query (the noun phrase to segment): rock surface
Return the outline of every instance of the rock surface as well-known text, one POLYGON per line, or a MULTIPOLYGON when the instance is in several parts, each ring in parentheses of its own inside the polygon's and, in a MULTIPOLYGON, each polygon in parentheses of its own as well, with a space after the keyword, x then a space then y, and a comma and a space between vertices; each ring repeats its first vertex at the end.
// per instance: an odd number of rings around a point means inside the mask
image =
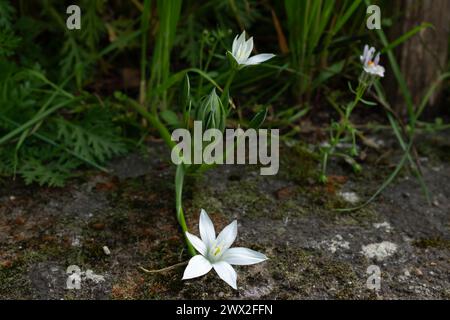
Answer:
POLYGON ((239 220, 237 246, 249 247, 265 253, 270 259, 262 264, 238 267, 238 290, 232 290, 212 272, 202 278, 186 281, 181 280, 183 266, 163 273, 147 274, 139 268, 158 269, 173 265, 188 259, 174 214, 173 168, 167 159, 161 159, 165 147, 151 144, 145 156, 135 155, 115 160, 112 166, 118 174, 105 175, 87 171, 63 188, 56 189, 4 182, 0 190, 0 299, 181 299, 185 298, 242 299, 399 299, 450 299, 450 235, 449 228, 450 206, 450 163, 437 158, 423 166, 425 180, 437 205, 428 205, 418 183, 406 171, 372 203, 356 211, 335 211, 353 205, 341 198, 342 190, 356 190, 361 203, 373 194, 391 170, 390 164, 376 167, 367 162, 362 176, 356 176, 338 163, 332 170, 339 175, 331 176, 327 185, 315 183, 315 162, 298 151, 293 157, 289 147, 285 147, 280 173, 276 177, 260 176, 256 166, 220 166, 200 177, 190 177, 186 186, 184 203, 189 230, 198 235, 198 216, 201 208, 205 208, 219 230, 235 218, 239 220), (377 291, 367 288, 368 268, 374 265, 381 269, 381 289, 377 291), (67 289, 68 267, 75 265, 80 269, 80 289, 67 289))

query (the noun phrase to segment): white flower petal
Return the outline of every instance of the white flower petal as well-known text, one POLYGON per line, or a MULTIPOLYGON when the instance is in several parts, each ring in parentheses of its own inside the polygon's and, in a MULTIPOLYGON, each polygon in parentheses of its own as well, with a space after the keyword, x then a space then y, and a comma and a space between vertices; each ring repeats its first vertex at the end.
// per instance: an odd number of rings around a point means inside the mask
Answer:
POLYGON ((205 210, 202 209, 201 212, 200 216, 199 229, 200 235, 202 240, 206 246, 206 247, 210 247, 215 240, 216 239, 216 235, 214 226, 211 220, 205 210))
POLYGON ((254 47, 253 41, 253 37, 250 38, 250 39, 245 42, 243 57, 243 60, 246 61, 247 61, 253 50, 253 45, 254 47))
POLYGON ((245 55, 245 46, 246 46, 245 42, 239 45, 237 50, 237 54, 236 58, 239 64, 243 64, 245 61, 246 60, 245 55))
POLYGON ((239 44, 243 44, 245 41, 245 29, 241 34, 238 39, 239 44))
POLYGON ((364 47, 363 53, 360 57, 361 64, 362 63, 364 64, 365 63, 368 50, 368 46, 367 43, 364 47))
POLYGON ((363 57, 363 61, 362 62, 364 66, 367 66, 370 60, 371 62, 373 55, 375 51, 375 48, 371 47, 370 48, 367 44, 364 49, 363 57))
POLYGON ((250 265, 254 264, 259 263, 268 259, 265 255, 259 252, 246 248, 234 247, 236 248, 231 248, 226 251, 222 256, 222 260, 232 265, 250 265))
POLYGON ((369 66, 364 66, 364 71, 370 74, 374 74, 374 70, 373 67, 369 66))
POLYGON ((244 30, 241 34, 236 36, 233 42, 232 49, 232 55, 238 63, 239 64, 241 60, 240 56, 241 54, 240 53, 242 49, 245 44, 245 32, 244 30))
POLYGON ((197 251, 202 255, 206 255, 207 249, 206 245, 205 244, 201 239, 196 236, 191 234, 188 232, 186 232, 186 236, 191 244, 192 244, 197 251))
POLYGON ((366 44, 364 47, 363 55, 364 57, 368 55, 367 54, 369 50, 369 46, 366 44))
POLYGON ((212 268, 212 266, 210 262, 201 255, 196 255, 190 259, 188 265, 185 270, 183 276, 183 280, 195 278, 203 275, 209 272, 212 268))
POLYGON ((248 65, 255 65, 261 63, 270 59, 274 57, 276 55, 272 54, 258 54, 248 59, 245 64, 248 65))
POLYGON ((237 34, 233 42, 232 47, 232 55, 235 56, 237 55, 237 51, 238 47, 239 44, 238 39, 239 36, 237 34))
POLYGON ((380 53, 379 53, 375 56, 374 61, 375 65, 378 65, 380 60, 380 53))
POLYGON ((380 77, 384 77, 385 70, 384 67, 379 65, 377 66, 373 64, 374 65, 368 66, 364 66, 364 71, 370 74, 379 76, 380 77))
POLYGON ((376 65, 376 74, 381 77, 384 77, 385 69, 383 66, 378 65, 377 67, 376 65))
POLYGON ((235 240, 237 235, 237 222, 235 219, 234 221, 223 229, 218 236, 216 240, 216 246, 220 248, 222 252, 225 252, 232 244, 235 240))
POLYGON ((232 287, 233 289, 237 289, 237 285, 236 283, 237 279, 237 275, 235 271, 232 266, 228 263, 224 261, 219 261, 221 262, 214 263, 213 266, 219 277, 232 287))

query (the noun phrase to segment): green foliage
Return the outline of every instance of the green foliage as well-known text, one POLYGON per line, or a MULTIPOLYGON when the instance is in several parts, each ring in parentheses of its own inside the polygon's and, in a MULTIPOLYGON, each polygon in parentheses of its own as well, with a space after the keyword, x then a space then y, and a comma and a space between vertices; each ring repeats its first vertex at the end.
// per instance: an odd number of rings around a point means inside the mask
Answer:
POLYGON ((3 56, 7 57, 12 55, 15 49, 19 46, 21 39, 13 32, 12 25, 12 20, 15 13, 15 9, 5 0, 1 0, 0 3, 0 58, 3 56))
POLYGON ((202 121, 204 129, 218 129, 222 131, 225 129, 226 121, 226 112, 224 107, 220 99, 217 95, 214 88, 211 93, 203 98, 199 105, 196 109, 196 117, 198 121, 202 121))
MULTIPOLYGON (((102 170, 107 170, 100 166, 112 157, 126 152, 128 147, 122 135, 122 131, 114 119, 119 119, 120 108, 113 108, 108 100, 101 101, 96 97, 83 91, 78 98, 68 92, 76 87, 80 90, 92 81, 93 71, 91 63, 99 58, 100 44, 106 32, 103 16, 105 0, 86 0, 79 2, 82 9, 82 30, 69 32, 65 25, 65 7, 63 3, 51 0, 32 3, 23 3, 20 9, 21 15, 10 1, 0 0, 0 158, 0 175, 9 176, 21 176, 27 184, 35 182, 52 186, 62 186, 69 177, 73 176, 76 168, 86 165, 102 170), (47 39, 44 45, 38 42, 43 39, 47 39)), ((119 49, 119 45, 113 44, 104 49, 110 52, 119 49)), ((117 42, 121 41, 120 31, 116 30, 117 42)))
POLYGON ((23 156, 23 161, 18 171, 18 172, 23 178, 26 184, 30 184, 35 182, 42 186, 42 185, 46 185, 54 187, 62 187, 65 183, 67 179, 74 176, 73 170, 80 166, 81 162, 64 154, 61 154, 61 150, 50 148, 27 148, 27 154, 23 156))
MULTIPOLYGON (((325 93, 331 85, 338 91, 346 90, 343 79, 355 78, 360 71, 355 58, 369 34, 364 29, 365 3, 361 0, 286 0, 281 2, 253 0, 170 0, 113 1, 97 0, 80 0, 77 4, 82 8, 82 29, 69 31, 65 24, 67 2, 54 0, 36 1, 0 1, 0 175, 20 175, 29 183, 34 182, 60 186, 79 166, 86 165, 102 170, 107 160, 128 150, 124 139, 144 141, 149 126, 164 133, 163 140, 171 140, 168 128, 191 127, 193 119, 206 119, 212 127, 225 127, 224 110, 227 118, 234 117, 233 124, 258 128, 267 118, 275 126, 286 128, 295 136, 299 120, 317 104, 335 107, 340 118, 342 109, 318 93, 325 93), (245 29, 257 39, 256 52, 274 52, 278 57, 257 68, 247 67, 234 78, 225 55, 230 48, 234 36, 245 29), (208 104, 205 97, 213 91, 220 95, 220 101, 208 104), (112 92, 124 91, 124 99, 109 98, 112 92), (131 104, 148 120, 144 121, 129 108, 131 104), (282 44, 284 36, 288 42, 285 49, 282 44), (132 76, 124 76, 125 71, 131 71, 132 76), (286 93, 291 89, 296 99, 286 93), (274 16, 279 20, 280 26, 276 25, 274 16)), ((426 26, 420 25, 392 42, 388 42, 383 31, 372 31, 372 35, 378 34, 410 111, 409 127, 413 129, 424 106, 412 106, 409 92, 394 60, 393 49, 426 26)), ((412 135, 400 137, 404 151, 412 139, 412 135)), ((354 141, 351 131, 345 140, 354 141)), ((394 19, 383 14, 384 22, 394 19)))
MULTIPOLYGON (((174 42, 177 25, 180 16, 182 4, 182 0, 173 0, 171 1, 157 0, 157 8, 159 20, 159 28, 156 36, 155 43, 150 71, 151 72, 149 84, 149 97, 152 93, 151 89, 164 83, 168 80, 170 73, 170 61, 171 53, 174 42)), ((154 97, 152 109, 155 110, 159 99, 160 98, 167 103, 166 94, 164 91, 162 97, 154 97)))
POLYGON ((95 52, 97 50, 99 42, 105 31, 105 27, 101 17, 105 7, 105 0, 84 0, 81 4, 85 11, 83 14, 83 26, 80 34, 80 38, 86 46, 91 52, 95 52))
POLYGON ((354 158, 358 155, 356 140, 357 130, 350 119, 353 111, 360 102, 369 105, 373 105, 374 103, 364 100, 363 97, 367 89, 369 89, 372 83, 376 81, 375 76, 371 76, 364 73, 361 76, 357 89, 354 91, 349 83, 349 89, 355 96, 352 102, 350 102, 342 106, 336 103, 332 97, 329 98, 330 102, 339 114, 340 118, 338 122, 333 121, 330 130, 330 138, 328 143, 320 148, 320 152, 322 156, 321 168, 322 167, 320 178, 321 182, 327 182, 326 170, 328 161, 330 156, 342 157, 348 163, 352 165, 353 170, 357 173, 361 172, 361 167, 354 158), (338 149, 338 144, 350 143, 350 147, 338 149))
MULTIPOLYGON (((84 0, 81 4, 83 10, 82 23, 82 27, 80 31, 68 31, 64 23, 61 27, 64 32, 65 36, 64 42, 60 53, 62 57, 60 64, 61 72, 60 74, 62 78, 67 78, 74 70, 77 86, 80 89, 88 79, 91 73, 86 62, 91 60, 98 50, 99 40, 106 30, 101 19, 101 15, 105 3, 101 0, 84 0)), ((59 21, 59 13, 55 12, 54 8, 50 8, 54 15, 55 19, 59 21)))
POLYGON ((69 148, 82 157, 92 161, 97 161, 101 163, 114 156, 124 153, 126 149, 122 139, 119 138, 119 134, 113 124, 112 120, 107 112, 106 108, 95 107, 90 109, 84 113, 82 119, 70 119, 70 121, 60 117, 55 120, 57 131, 57 138, 61 141, 63 145, 69 148))
POLYGON ((13 15, 15 14, 15 10, 14 8, 9 1, 5 0, 0 0, 0 28, 3 29, 10 29, 12 26, 13 15))
POLYGON ((62 186, 66 179, 74 175, 74 169, 84 164, 93 165, 100 168, 98 163, 102 163, 114 156, 126 152, 126 145, 113 120, 113 115, 107 101, 102 105, 88 96, 83 100, 76 99, 61 88, 56 86, 57 91, 47 90, 50 85, 42 80, 46 77, 38 69, 26 72, 12 63, 0 60, 0 150, 1 158, 0 175, 14 175, 18 174, 23 177, 26 183, 35 182, 52 186, 62 186), (11 135, 12 131, 20 129, 17 134, 11 135), (10 138, 5 139, 8 133, 10 138), (28 126, 22 125, 29 122, 28 126))
POLYGON ((21 39, 16 36, 12 31, 7 29, 2 29, 4 30, 0 30, 0 57, 3 56, 7 57, 12 55, 17 47, 19 46, 21 39))
MULTIPOLYGON (((302 1, 292 0, 285 0, 285 7, 287 19, 287 29, 289 36, 289 44, 291 65, 293 69, 300 73, 297 79, 296 84, 295 91, 299 98, 307 100, 311 93, 331 77, 341 72, 343 68, 343 63, 337 59, 335 47, 343 46, 351 42, 350 36, 346 41, 336 37, 344 27, 350 20, 355 18, 355 13, 361 6, 362 0, 353 1, 353 0, 336 1, 332 0, 306 0, 302 1), (331 65, 328 64, 332 61, 331 65)), ((362 23, 362 18, 365 16, 360 14, 356 19, 362 23)), ((346 52, 348 56, 348 48, 346 52)))

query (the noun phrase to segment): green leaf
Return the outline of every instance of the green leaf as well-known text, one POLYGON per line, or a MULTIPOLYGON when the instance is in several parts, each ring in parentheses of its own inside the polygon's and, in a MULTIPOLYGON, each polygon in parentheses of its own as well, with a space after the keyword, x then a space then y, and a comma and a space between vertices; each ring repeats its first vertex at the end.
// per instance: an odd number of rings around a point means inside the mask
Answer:
POLYGON ((433 25, 429 23, 423 23, 413 28, 399 37, 395 40, 390 43, 381 50, 381 54, 389 51, 400 45, 416 34, 422 30, 426 28, 433 27, 433 25))
POLYGON ((186 110, 190 104, 191 102, 191 96, 190 92, 191 90, 189 76, 186 72, 182 85, 182 86, 180 98, 180 103, 184 110, 186 110))
POLYGON ((258 112, 256 114, 250 122, 249 125, 250 128, 257 129, 261 127, 265 120, 268 112, 268 108, 266 107, 264 108, 258 112))
POLYGON ((361 102, 366 105, 371 106, 375 106, 378 104, 375 102, 366 100, 362 98, 360 98, 360 102, 361 102))
POLYGON ((192 105, 191 90, 189 76, 187 72, 186 74, 182 85, 180 103, 182 107, 183 111, 184 124, 186 128, 187 126, 188 128, 191 111, 192 105))
POLYGON ((79 164, 79 162, 71 160, 65 160, 53 161, 48 163, 44 163, 36 158, 29 158, 25 163, 20 169, 19 172, 24 179, 26 184, 28 185, 35 182, 39 183, 39 185, 46 185, 54 187, 62 187, 67 179, 72 176, 72 172, 79 164))
POLYGON ((104 114, 102 110, 92 110, 85 115, 84 120, 74 121, 70 121, 60 118, 55 121, 57 128, 57 136, 62 142, 65 147, 72 150, 83 158, 95 161, 103 162, 114 156, 122 154, 126 151, 126 147, 120 136, 116 132, 111 120, 108 116, 104 114))
POLYGON ((170 110, 164 110, 159 113, 159 114, 165 123, 171 127, 180 127, 180 122, 176 113, 170 110))
POLYGON ((19 45, 21 42, 21 38, 20 38, 14 34, 11 30, 5 29, 4 30, 0 30, 0 57, 3 56, 7 57, 13 55, 15 50, 19 45))
POLYGON ((328 68, 322 71, 313 82, 311 86, 311 88, 316 88, 321 85, 329 79, 334 76, 341 73, 343 69, 345 60, 342 60, 332 65, 328 68))
POLYGON ((226 57, 229 62, 231 69, 236 69, 238 68, 238 64, 236 60, 233 56, 231 52, 227 51, 226 53, 226 57))

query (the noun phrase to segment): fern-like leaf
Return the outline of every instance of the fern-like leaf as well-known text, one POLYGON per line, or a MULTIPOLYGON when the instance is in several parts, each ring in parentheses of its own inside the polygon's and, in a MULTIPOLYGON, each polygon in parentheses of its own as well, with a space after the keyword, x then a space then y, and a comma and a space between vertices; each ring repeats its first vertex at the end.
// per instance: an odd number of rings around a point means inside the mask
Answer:
POLYGON ((79 164, 79 162, 72 160, 65 160, 61 159, 47 163, 44 163, 38 159, 34 158, 25 159, 25 163, 21 167, 19 171, 20 175, 24 178, 26 184, 30 184, 35 182, 42 186, 43 185, 47 185, 53 187, 62 187, 67 179, 73 175, 73 171, 79 164))
POLYGON ((126 151, 125 145, 118 135, 114 134, 114 128, 106 123, 93 124, 84 121, 82 125, 71 121, 70 122, 63 119, 57 119, 58 139, 62 140, 65 146, 72 150, 83 158, 102 163, 114 156, 122 154, 126 151))

